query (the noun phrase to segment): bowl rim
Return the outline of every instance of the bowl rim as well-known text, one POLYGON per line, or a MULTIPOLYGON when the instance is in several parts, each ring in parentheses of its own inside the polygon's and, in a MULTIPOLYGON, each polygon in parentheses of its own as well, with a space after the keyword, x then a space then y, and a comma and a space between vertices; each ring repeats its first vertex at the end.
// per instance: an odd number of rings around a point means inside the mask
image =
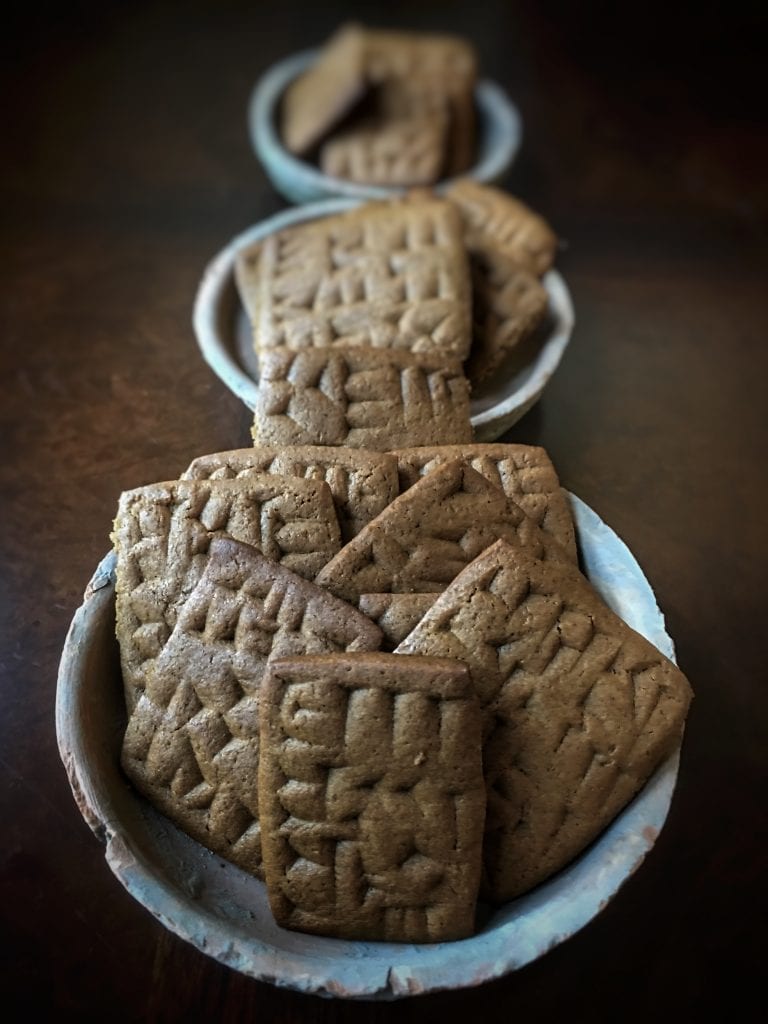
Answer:
MULTIPOLYGON (((366 185, 327 175, 318 168, 288 151, 281 140, 276 122, 276 113, 281 98, 288 85, 318 57, 321 48, 314 48, 296 53, 281 60, 266 70, 252 90, 247 107, 248 132, 252 147, 267 170, 273 183, 284 194, 282 176, 291 177, 288 199, 295 194, 366 199, 390 197, 408 191, 407 187, 366 185)), ((522 119, 517 107, 498 84, 482 77, 475 85, 475 98, 481 125, 492 126, 493 136, 491 147, 486 139, 486 152, 481 151, 475 164, 460 176, 484 182, 496 181, 510 168, 521 146, 523 133, 522 119)), ((456 178, 441 179, 434 187, 440 191, 448 187, 456 178)))
MULTIPOLYGON (((197 343, 204 360, 219 379, 253 412, 259 392, 257 383, 236 358, 231 331, 231 292, 236 290, 234 282, 234 265, 238 253, 268 235, 302 222, 354 209, 366 200, 335 198, 289 208, 268 217, 236 235, 207 264, 197 289, 193 307, 192 325, 197 343)), ((506 394, 498 401, 472 414, 471 419, 476 441, 489 441, 498 438, 528 411, 541 396, 560 363, 571 338, 575 324, 575 313, 569 289, 561 274, 552 268, 541 279, 548 293, 552 322, 549 333, 529 366, 532 370, 520 386, 506 394)))
MULTIPOLYGON (((422 946, 388 943, 354 943, 311 936, 308 944, 287 949, 247 933, 239 922, 216 914, 199 902, 179 877, 169 877, 147 858, 141 839, 126 831, 125 817, 104 780, 96 771, 80 725, 90 711, 85 677, 90 651, 88 639, 110 623, 114 599, 114 552, 100 562, 69 628, 59 668, 56 699, 56 726, 59 748, 80 813, 106 846, 105 856, 112 871, 131 895, 171 931, 219 961, 254 978, 309 993, 355 999, 389 1000, 444 989, 471 987, 512 972, 539 957, 581 929, 603 909, 651 850, 668 814, 678 772, 679 748, 669 756, 635 797, 589 847, 557 874, 496 912, 492 926, 463 941, 422 946)), ((630 611, 631 624, 674 659, 674 648, 650 585, 628 547, 584 502, 569 494, 580 540, 586 543, 585 570, 619 613, 630 611)), ((248 886, 263 884, 209 854, 212 872, 224 868, 246 879, 248 886)), ((130 790, 129 802, 140 807, 143 800, 130 790)), ((166 823, 187 844, 197 845, 166 823)))

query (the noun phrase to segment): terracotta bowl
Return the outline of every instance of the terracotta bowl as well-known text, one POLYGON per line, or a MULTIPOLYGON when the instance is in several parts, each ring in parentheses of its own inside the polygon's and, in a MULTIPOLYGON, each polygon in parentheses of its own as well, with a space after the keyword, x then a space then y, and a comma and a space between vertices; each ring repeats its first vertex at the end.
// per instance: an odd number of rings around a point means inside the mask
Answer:
MULTIPOLYGON (((317 995, 388 1000, 429 991, 473 986, 520 968, 579 930, 601 910, 646 856, 665 820, 677 777, 678 754, 667 759, 636 798, 592 846, 555 877, 491 914, 475 937, 458 942, 420 946, 389 943, 349 942, 280 930, 271 917, 263 883, 202 848, 150 807, 128 784, 119 767, 119 753, 125 720, 118 655, 114 634, 114 554, 100 563, 70 626, 59 669, 56 714, 59 748, 81 814, 105 846, 106 861, 122 885, 166 927, 213 958, 252 977, 317 995)), ((585 504, 571 497, 584 569, 612 608, 670 657, 675 653, 650 586, 626 545, 585 504)))
MULTIPOLYGON (((317 49, 297 54, 278 63, 265 73, 253 90, 248 109, 248 126, 252 145, 274 187, 289 201, 300 204, 335 197, 365 199, 382 198, 401 192, 402 188, 390 188, 357 184, 324 174, 318 167, 291 154, 284 146, 277 130, 277 112, 280 100, 289 83, 309 67, 319 54, 317 49)), ((476 163, 465 174, 487 184, 499 180, 512 164, 522 140, 522 123, 517 109, 498 85, 489 81, 480 81, 476 88, 475 97, 479 126, 479 143, 476 163)))

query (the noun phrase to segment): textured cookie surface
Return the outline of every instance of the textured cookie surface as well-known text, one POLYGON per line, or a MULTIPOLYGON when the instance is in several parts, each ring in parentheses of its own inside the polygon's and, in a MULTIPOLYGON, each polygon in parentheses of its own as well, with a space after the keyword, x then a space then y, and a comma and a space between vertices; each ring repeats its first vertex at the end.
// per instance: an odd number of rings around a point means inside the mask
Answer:
POLYGON ((560 486, 556 471, 545 449, 537 446, 514 444, 466 444, 402 449, 392 452, 397 457, 401 492, 406 491, 422 476, 448 461, 461 457, 488 480, 501 488, 541 529, 555 538, 575 564, 577 558, 574 526, 567 497, 560 486))
POLYGON ((194 480, 154 484, 124 493, 120 499, 113 535, 117 556, 116 591, 116 624, 128 709, 132 708, 139 690, 143 689, 148 665, 160 653, 175 623, 176 612, 196 584, 204 569, 212 537, 223 535, 245 542, 304 577, 313 578, 322 566, 340 548, 340 534, 330 490, 324 482, 261 475, 239 480, 194 480))
POLYGON ((432 593, 377 593, 361 595, 358 604, 359 610, 379 626, 384 636, 382 649, 391 650, 411 632, 436 600, 436 595, 432 593))
POLYGON ((310 349, 299 352, 283 349, 270 349, 260 352, 260 384, 255 413, 254 440, 259 445, 342 445, 379 450, 414 444, 458 443, 471 440, 472 432, 467 381, 459 364, 431 355, 357 347, 348 349, 310 349))
POLYGON ((332 137, 323 145, 320 156, 320 165, 325 174, 360 183, 387 186, 429 185, 439 180, 444 161, 447 119, 411 116, 394 119, 369 118, 332 137))
POLYGON ((331 560, 317 576, 316 582, 339 596, 356 604, 363 593, 439 592, 485 548, 503 537, 516 546, 523 542, 518 531, 522 525, 525 541, 536 554, 568 559, 559 546, 528 520, 524 512, 500 490, 459 458, 441 466, 417 482, 370 523, 331 560))
POLYGON ((464 665, 448 660, 360 654, 278 659, 271 661, 263 687, 259 784, 265 872, 271 907, 278 923, 290 929, 354 939, 433 943, 471 935, 480 870, 485 794, 481 767, 479 710, 464 665))
POLYGON ((484 860, 490 898, 500 903, 521 894, 564 866, 591 842, 644 784, 656 767, 679 743, 691 692, 684 675, 649 642, 632 630, 608 608, 574 566, 532 559, 525 550, 499 542, 474 561, 435 602, 415 630, 396 650, 400 653, 458 658, 469 666, 484 714, 484 762, 488 799, 484 860))
POLYGON ((259 689, 269 655, 371 650, 377 648, 382 634, 359 612, 263 556, 250 546, 219 538, 212 540, 205 572, 181 610, 169 641, 147 675, 147 684, 130 716, 121 756, 126 773, 157 808, 202 844, 254 874, 261 874, 261 834, 258 805, 259 689))
POLYGON ((204 455, 196 458, 182 475, 182 479, 228 479, 264 473, 323 481, 329 486, 334 501, 343 539, 348 540, 389 504, 398 494, 397 463, 393 455, 344 447, 322 446, 301 446, 279 447, 258 446, 204 455))
POLYGON ((539 276, 549 269, 554 261, 557 244, 556 237, 545 220, 511 195, 490 186, 483 185, 464 177, 446 190, 446 197, 457 206, 463 218, 466 243, 469 249, 495 249, 529 271, 539 276))
POLYGON ((470 288, 468 264, 462 240, 461 218, 451 204, 442 200, 424 198, 417 201, 366 204, 345 213, 299 224, 271 235, 262 242, 258 263, 257 316, 253 324, 257 349, 285 346, 292 349, 360 345, 417 352, 436 352, 462 361, 470 346, 470 288))
POLYGON ((289 85, 283 98, 281 125, 283 140, 288 150, 300 156, 310 149, 341 120, 363 94, 366 88, 363 33, 357 25, 346 25, 339 29, 325 46, 312 67, 289 85))

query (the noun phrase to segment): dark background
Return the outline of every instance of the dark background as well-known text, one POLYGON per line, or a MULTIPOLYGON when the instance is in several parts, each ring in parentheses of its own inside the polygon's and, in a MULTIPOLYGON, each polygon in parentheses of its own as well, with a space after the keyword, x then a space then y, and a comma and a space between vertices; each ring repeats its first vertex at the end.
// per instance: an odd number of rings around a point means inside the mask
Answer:
POLYGON ((753 1020, 761 1016, 765 912, 766 510, 768 335, 764 4, 452 3, 191 3, 83 3, 13 6, 3 13, 2 308, 0 315, 0 621, 1 1007, 14 1020, 39 1009, 44 1019, 360 1021, 557 1020, 690 1020, 707 1010, 753 1020), (524 150, 504 183, 550 219, 565 244, 558 264, 572 291, 578 320, 574 339, 545 397, 505 438, 546 445, 564 484, 590 504, 627 542, 653 584, 696 696, 685 739, 680 777, 667 825, 647 861, 604 912, 582 932, 518 973, 479 989, 384 1004, 328 1002, 275 989, 232 973, 173 937, 120 887, 73 802, 58 756, 53 718, 56 668, 66 629, 94 567, 105 551, 119 491, 176 475, 199 453, 248 444, 249 414, 202 363, 190 326, 192 300, 205 262, 235 234, 285 205, 268 184, 249 147, 244 116, 251 87, 274 60, 321 41, 349 15, 373 24, 461 31, 477 45, 484 74, 501 82, 522 110, 524 150))

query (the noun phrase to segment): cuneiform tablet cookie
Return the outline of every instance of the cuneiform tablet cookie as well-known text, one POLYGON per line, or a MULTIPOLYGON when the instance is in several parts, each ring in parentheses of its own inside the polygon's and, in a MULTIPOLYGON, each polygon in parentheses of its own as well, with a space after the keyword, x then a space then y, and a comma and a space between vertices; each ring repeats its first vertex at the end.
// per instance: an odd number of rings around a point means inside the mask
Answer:
POLYGON ((117 554, 116 591, 116 629, 129 711, 145 682, 146 663, 158 656, 175 622, 176 612, 196 584, 204 569, 212 537, 221 535, 245 542, 298 574, 311 579, 340 546, 340 532, 330 491, 324 482, 262 475, 238 480, 189 480, 155 484, 122 493, 114 526, 113 539, 117 554))
POLYGON ((469 249, 494 248, 518 264, 539 276, 549 269, 554 261, 557 244, 556 237, 546 221, 517 199, 498 189, 464 178, 447 188, 446 196, 461 212, 464 224, 466 242, 469 249))
POLYGON ((439 467, 419 481, 389 506, 331 559, 316 577, 316 582, 355 604, 363 593, 439 593, 477 555, 501 537, 515 545, 523 543, 518 531, 523 525, 525 541, 537 555, 568 559, 557 544, 530 522, 523 511, 499 489, 459 458, 439 467))
POLYGON ((212 540, 205 572, 180 612, 171 637, 149 673, 146 686, 130 716, 121 756, 127 775, 158 809, 205 846, 253 873, 261 875, 261 833, 258 808, 259 689, 269 655, 374 650, 380 645, 381 632, 360 613, 246 545, 219 538, 212 540))
POLYGON ((339 655, 274 659, 270 664, 263 686, 259 791, 265 873, 270 903, 278 924, 291 929, 352 939, 416 942, 438 942, 472 935, 480 868, 484 806, 479 713, 465 667, 456 661, 377 654, 339 655))
POLYGON ((499 252, 487 248, 470 253, 470 264, 473 289, 473 338, 471 351, 465 366, 466 373, 473 385, 486 380, 502 365, 507 357, 543 320, 547 311, 548 299, 546 290, 535 275, 499 252))
POLYGON ((575 567, 560 563, 543 563, 501 541, 477 558, 437 600, 410 636, 397 649, 398 653, 454 657, 468 664, 484 712, 484 761, 488 799, 484 859, 490 897, 499 903, 516 897, 564 866, 606 827, 679 743, 691 694, 688 682, 676 666, 611 611, 575 567))
POLYGON ((461 457, 488 480, 498 486, 545 532, 555 538, 575 564, 577 557, 574 527, 567 497, 560 486, 556 471, 545 449, 537 446, 498 443, 494 444, 443 445, 401 449, 393 452, 397 459, 401 493, 405 491, 422 476, 448 461, 461 457))
POLYGON ((377 624, 384 634, 383 649, 390 650, 402 641, 415 627, 436 600, 436 595, 432 593, 378 593, 361 595, 358 604, 359 610, 377 624))
POLYGON ((330 445, 383 450, 408 445, 464 442, 472 439, 468 383, 459 364, 432 355, 359 348, 342 349, 319 348, 297 352, 286 349, 263 350, 260 354, 260 379, 253 434, 257 445, 330 445))
POLYGON ((306 153, 343 118, 366 90, 363 31, 356 25, 346 25, 341 27, 326 45, 312 67, 293 82, 286 91, 282 101, 281 120, 282 137, 288 150, 298 155, 306 153))
POLYGON ((446 358, 465 359, 471 341, 469 268, 462 238, 461 219, 455 208, 444 200, 423 197, 418 200, 369 203, 340 214, 302 223, 271 235, 262 241, 257 269, 258 287, 253 301, 257 314, 253 324, 256 349, 281 347, 294 348, 365 345, 376 348, 439 353, 446 358))
POLYGON ((398 494, 397 464, 393 455, 338 446, 299 446, 279 447, 257 446, 250 448, 214 453, 196 458, 182 475, 182 479, 228 479, 265 473, 323 481, 329 486, 334 501, 343 539, 348 540, 390 503, 398 494))

